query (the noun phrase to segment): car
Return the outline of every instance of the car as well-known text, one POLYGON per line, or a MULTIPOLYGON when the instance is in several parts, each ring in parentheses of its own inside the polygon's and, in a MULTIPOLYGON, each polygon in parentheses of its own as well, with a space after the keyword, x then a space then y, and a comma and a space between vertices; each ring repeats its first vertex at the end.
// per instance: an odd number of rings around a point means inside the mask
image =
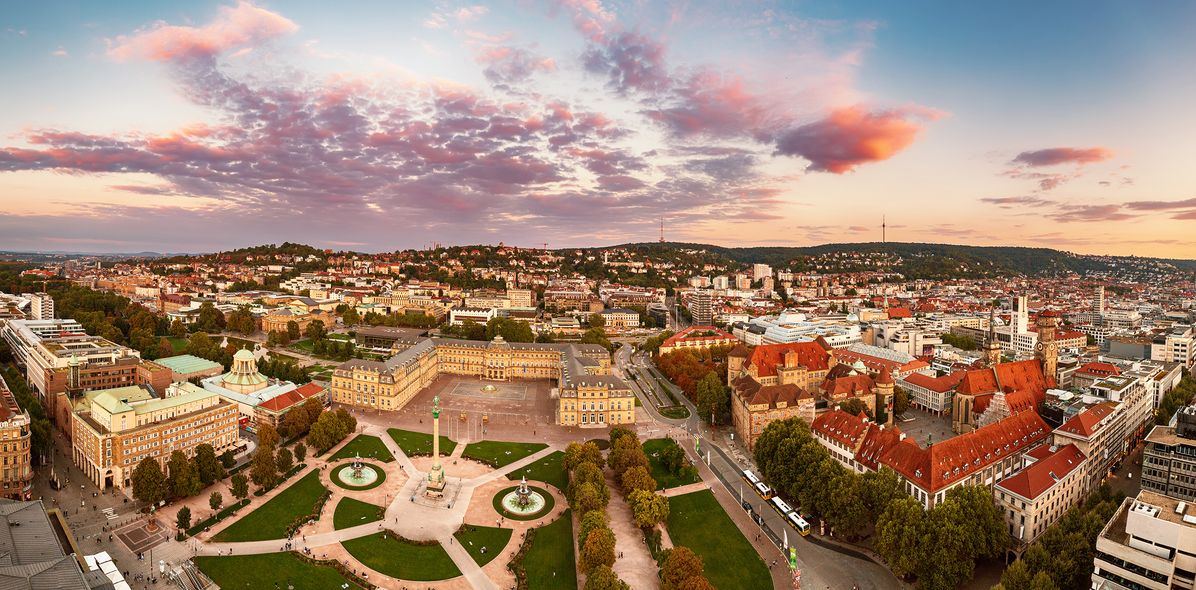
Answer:
POLYGON ((752 512, 752 507, 750 503, 744 500, 741 504, 744 510, 748 512, 752 512))

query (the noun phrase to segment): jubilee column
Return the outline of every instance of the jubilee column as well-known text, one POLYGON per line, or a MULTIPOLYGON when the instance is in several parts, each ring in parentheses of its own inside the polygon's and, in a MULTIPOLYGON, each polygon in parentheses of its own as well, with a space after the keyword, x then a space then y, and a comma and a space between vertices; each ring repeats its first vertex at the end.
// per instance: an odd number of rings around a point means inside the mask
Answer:
POLYGON ((444 471, 440 461, 439 446, 439 417, 440 413, 439 404, 439 396, 435 396, 433 400, 432 418, 433 428, 433 463, 431 469, 428 474, 428 478, 426 491, 427 495, 437 497, 442 496, 445 485, 444 471))

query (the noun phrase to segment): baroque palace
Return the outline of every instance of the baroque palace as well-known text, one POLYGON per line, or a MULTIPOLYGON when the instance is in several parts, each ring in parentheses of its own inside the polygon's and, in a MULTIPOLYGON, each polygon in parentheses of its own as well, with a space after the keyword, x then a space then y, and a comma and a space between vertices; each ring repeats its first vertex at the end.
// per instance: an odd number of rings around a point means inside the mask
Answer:
POLYGON ((513 379, 555 379, 558 383, 551 393, 556 402, 556 423, 563 426, 604 427, 608 425, 635 423, 635 398, 628 385, 612 373, 609 352, 600 345, 559 343, 509 343, 497 336, 492 342, 424 338, 385 361, 351 360, 340 365, 334 372, 331 391, 333 402, 359 407, 388 411, 398 411, 440 375, 456 375, 477 377, 489 381, 505 381, 513 379))

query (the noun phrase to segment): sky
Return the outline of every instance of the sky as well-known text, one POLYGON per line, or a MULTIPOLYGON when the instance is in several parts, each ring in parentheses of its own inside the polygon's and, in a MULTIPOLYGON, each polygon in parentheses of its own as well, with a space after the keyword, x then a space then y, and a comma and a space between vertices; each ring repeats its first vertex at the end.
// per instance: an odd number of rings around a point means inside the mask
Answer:
POLYGON ((114 252, 202 252, 283 241, 372 252, 445 244, 507 244, 556 248, 658 240, 663 222, 665 240, 738 246, 880 241, 882 219, 890 241, 1050 247, 1082 253, 1196 258, 1196 133, 1196 69, 1189 66, 1196 49, 1196 4, 1178 1, 970 2, 677 2, 574 0, 467 2, 324 1, 220 2, 50 2, 9 4, 0 24, 0 249, 114 252))

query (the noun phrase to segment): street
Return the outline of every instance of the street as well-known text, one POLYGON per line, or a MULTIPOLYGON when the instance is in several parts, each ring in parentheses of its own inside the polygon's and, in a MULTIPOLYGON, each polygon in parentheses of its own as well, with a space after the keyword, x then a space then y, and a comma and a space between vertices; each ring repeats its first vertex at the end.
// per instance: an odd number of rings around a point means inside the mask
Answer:
MULTIPOLYGON (((760 475, 749 454, 731 440, 724 431, 713 433, 697 416, 696 408, 678 388, 674 390, 675 397, 691 411, 688 419, 669 419, 659 414, 645 389, 659 384, 647 374, 655 369, 643 353, 633 355, 630 346, 623 346, 615 352, 615 366, 623 376, 634 371, 638 378, 630 383, 647 413, 662 426, 660 435, 676 437, 693 461, 703 465, 703 479, 708 481, 711 475, 717 478, 731 502, 720 501, 748 539, 753 542, 758 536, 772 545, 771 555, 780 555, 775 549, 786 541, 797 548, 797 563, 802 575, 802 588, 851 588, 855 585, 862 589, 887 589, 904 586, 888 569, 850 548, 828 547, 833 541, 800 536, 795 529, 764 500, 745 485, 740 475, 744 469, 751 469, 760 475), (748 518, 740 503, 746 501, 763 522, 760 526, 748 518), (693 439, 700 436, 701 458, 695 453, 693 439)), ((762 551, 762 555, 767 565, 775 558, 762 551)), ((716 498, 720 491, 715 483, 716 498)), ((774 571, 774 583, 779 578, 774 571)), ((776 567, 784 567, 783 562, 776 567)))

